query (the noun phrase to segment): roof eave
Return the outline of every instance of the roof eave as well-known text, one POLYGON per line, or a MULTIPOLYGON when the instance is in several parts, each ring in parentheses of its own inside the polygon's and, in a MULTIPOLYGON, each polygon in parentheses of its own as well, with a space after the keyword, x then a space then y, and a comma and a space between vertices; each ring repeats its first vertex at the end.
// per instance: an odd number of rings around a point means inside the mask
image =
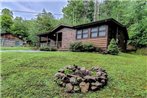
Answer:
POLYGON ((86 27, 95 25, 100 24, 111 22, 113 22, 118 25, 122 27, 126 27, 114 19, 113 18, 109 18, 109 19, 102 20, 90 23, 88 23, 80 25, 74 26, 73 28, 77 29, 86 27))
POLYGON ((60 25, 58 26, 50 32, 43 33, 41 34, 37 34, 37 36, 42 36, 50 34, 61 28, 66 27, 66 28, 70 28, 74 29, 72 26, 60 25))

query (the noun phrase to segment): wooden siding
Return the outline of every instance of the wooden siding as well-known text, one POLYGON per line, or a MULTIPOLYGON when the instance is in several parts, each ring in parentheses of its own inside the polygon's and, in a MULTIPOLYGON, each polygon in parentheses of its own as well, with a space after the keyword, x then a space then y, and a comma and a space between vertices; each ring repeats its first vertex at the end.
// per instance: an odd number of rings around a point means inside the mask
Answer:
POLYGON ((92 38, 84 39, 76 40, 77 42, 90 43, 99 48, 106 49, 107 47, 107 37, 103 37, 99 38, 92 38))
POLYGON ((84 39, 76 39, 77 42, 90 43, 97 47, 105 50, 106 49, 108 45, 107 46, 108 42, 107 44, 108 41, 107 40, 108 36, 107 38, 108 32, 108 26, 106 25, 105 24, 106 28, 106 35, 102 37, 91 38, 90 35, 91 37, 91 29, 90 27, 88 31, 90 31, 88 33, 89 37, 84 39))

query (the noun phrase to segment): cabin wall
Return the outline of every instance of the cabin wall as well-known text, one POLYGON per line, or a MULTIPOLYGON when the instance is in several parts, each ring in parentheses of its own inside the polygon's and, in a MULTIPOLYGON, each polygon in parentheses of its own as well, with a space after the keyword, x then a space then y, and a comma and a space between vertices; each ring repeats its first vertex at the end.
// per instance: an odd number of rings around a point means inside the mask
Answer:
POLYGON ((11 34, 4 34, 6 35, 1 35, 0 39, 1 43, 0 41, 0 46, 9 47, 18 46, 22 46, 23 45, 23 41, 15 36, 11 34))
POLYGON ((67 50, 69 49, 71 43, 77 42, 90 43, 97 47, 103 49, 101 50, 106 50, 107 48, 107 38, 108 26, 106 25, 105 24, 106 28, 106 35, 102 37, 92 38, 90 37, 91 31, 90 33, 91 29, 90 31, 91 28, 89 28, 89 37, 84 39, 76 39, 76 32, 77 30, 72 29, 68 28, 64 28, 60 30, 57 32, 55 33, 62 32, 62 44, 61 48, 67 50))
POLYGON ((57 32, 62 32, 62 43, 61 48, 64 49, 69 49, 71 43, 75 42, 76 30, 68 28, 64 28, 60 30, 57 32))
POLYGON ((91 35, 91 28, 89 28, 89 32, 88 33, 89 37, 84 39, 76 39, 76 43, 77 42, 90 43, 94 45, 94 46, 102 49, 102 50, 106 50, 107 48, 107 42, 108 38, 107 40, 108 36, 107 38, 108 32, 108 26, 106 25, 105 24, 106 28, 106 35, 101 37, 92 38, 90 37, 91 35))
POLYGON ((94 46, 102 49, 102 50, 106 50, 107 48, 107 37, 102 37, 104 38, 91 38, 79 40, 76 40, 84 43, 90 43, 94 45, 94 46))

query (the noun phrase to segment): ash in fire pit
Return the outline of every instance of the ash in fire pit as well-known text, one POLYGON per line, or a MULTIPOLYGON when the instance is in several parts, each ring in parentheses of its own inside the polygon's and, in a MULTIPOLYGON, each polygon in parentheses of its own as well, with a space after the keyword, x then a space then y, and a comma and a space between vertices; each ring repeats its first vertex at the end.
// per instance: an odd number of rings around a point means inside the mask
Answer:
POLYGON ((107 83, 108 77, 107 79, 107 74, 105 70, 101 68, 97 67, 93 67, 93 68, 89 70, 85 69, 85 67, 80 67, 75 65, 71 66, 71 65, 64 68, 65 69, 60 69, 55 75, 55 81, 59 86, 64 87, 65 87, 65 91, 69 93, 77 92, 81 92, 85 93, 89 91, 89 90, 93 91, 100 90, 100 88, 104 87, 107 83))

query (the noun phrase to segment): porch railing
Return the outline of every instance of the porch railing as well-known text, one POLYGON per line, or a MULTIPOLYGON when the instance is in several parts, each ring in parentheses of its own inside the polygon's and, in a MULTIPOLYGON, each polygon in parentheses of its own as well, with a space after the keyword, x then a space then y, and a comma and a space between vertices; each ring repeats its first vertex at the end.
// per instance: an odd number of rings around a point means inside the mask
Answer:
POLYGON ((40 46, 42 47, 47 46, 51 47, 60 48, 62 45, 62 41, 57 41, 59 42, 52 42, 44 43, 40 43, 41 45, 40 46))

